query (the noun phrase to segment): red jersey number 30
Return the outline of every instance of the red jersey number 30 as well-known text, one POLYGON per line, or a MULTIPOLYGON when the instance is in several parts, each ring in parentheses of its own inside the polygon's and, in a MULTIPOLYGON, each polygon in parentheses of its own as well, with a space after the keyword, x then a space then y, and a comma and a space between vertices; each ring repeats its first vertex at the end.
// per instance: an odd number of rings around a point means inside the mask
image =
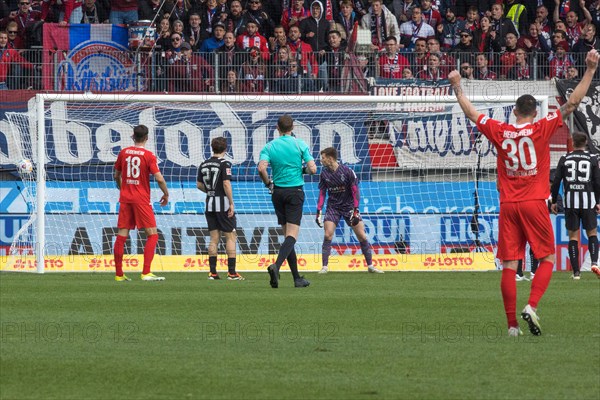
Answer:
POLYGON ((516 171, 520 169, 526 170, 534 170, 537 166, 537 157, 533 141, 530 137, 524 136, 517 140, 510 138, 504 139, 502 142, 502 147, 507 153, 507 158, 505 161, 506 168, 511 171, 516 171))

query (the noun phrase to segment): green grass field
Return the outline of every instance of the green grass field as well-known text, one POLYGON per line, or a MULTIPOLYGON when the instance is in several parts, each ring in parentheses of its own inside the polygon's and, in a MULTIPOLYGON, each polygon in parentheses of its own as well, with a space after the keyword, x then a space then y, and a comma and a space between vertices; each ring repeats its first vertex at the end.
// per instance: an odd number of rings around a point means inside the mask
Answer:
MULTIPOLYGON (((141 282, 137 273, 133 282, 115 283, 108 274, 0 274, 0 399, 101 399, 124 398, 296 399, 300 398, 345 399, 419 398, 424 399, 600 399, 600 280, 586 272, 580 282, 573 282, 567 273, 556 273, 539 309, 544 336, 531 337, 523 321, 524 337, 508 339, 499 286, 499 272, 480 273, 388 273, 381 275, 354 273, 307 274, 313 285, 305 289, 293 289, 290 274, 283 273, 279 290, 269 288, 267 273, 246 274, 247 281, 208 281, 205 274, 169 273, 165 282, 141 282)), ((523 308, 529 292, 530 282, 519 282, 518 309, 523 308)))

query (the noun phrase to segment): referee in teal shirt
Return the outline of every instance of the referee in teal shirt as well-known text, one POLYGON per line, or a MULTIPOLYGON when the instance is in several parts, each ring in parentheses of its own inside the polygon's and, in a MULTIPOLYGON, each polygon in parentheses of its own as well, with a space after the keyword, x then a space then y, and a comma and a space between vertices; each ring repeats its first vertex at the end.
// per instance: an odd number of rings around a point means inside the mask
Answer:
POLYGON ((279 270, 286 258, 294 279, 294 287, 307 287, 311 283, 299 275, 297 264, 297 258, 294 248, 300 228, 305 197, 303 189, 304 184, 303 173, 314 174, 318 171, 307 144, 293 136, 293 120, 287 113, 278 119, 277 127, 280 137, 268 142, 260 153, 260 160, 258 166, 258 172, 265 186, 269 188, 278 222, 283 228, 285 239, 280 248, 276 263, 270 265, 267 270, 270 276, 270 284, 272 288, 278 288, 279 270), (267 170, 269 164, 271 167, 273 179, 270 179, 267 170))

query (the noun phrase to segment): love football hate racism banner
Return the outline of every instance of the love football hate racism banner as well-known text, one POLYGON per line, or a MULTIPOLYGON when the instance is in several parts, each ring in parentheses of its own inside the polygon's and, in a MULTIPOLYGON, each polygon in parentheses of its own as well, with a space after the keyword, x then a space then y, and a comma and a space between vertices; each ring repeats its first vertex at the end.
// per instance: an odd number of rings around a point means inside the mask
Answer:
MULTIPOLYGON (((590 87, 586 95, 582 100, 577 110, 573 113, 576 129, 587 134, 589 138, 589 147, 591 152, 596 153, 600 153, 600 81, 594 81, 590 87)), ((567 101, 579 81, 571 80, 558 80, 556 85, 558 91, 564 100, 567 101)))

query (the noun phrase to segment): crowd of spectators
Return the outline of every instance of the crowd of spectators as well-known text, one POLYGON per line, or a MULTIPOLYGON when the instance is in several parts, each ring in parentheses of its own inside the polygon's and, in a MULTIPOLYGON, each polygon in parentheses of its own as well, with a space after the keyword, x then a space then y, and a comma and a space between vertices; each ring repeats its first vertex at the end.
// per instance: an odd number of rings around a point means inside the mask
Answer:
POLYGON ((150 47, 131 49, 153 53, 152 91, 284 92, 313 91, 346 92, 349 86, 344 80, 370 80, 374 78, 443 80, 451 70, 458 68, 466 79, 493 80, 497 79, 522 80, 561 78, 576 78, 583 67, 584 54, 593 48, 600 50, 600 0, 306 0, 0 0, 0 89, 6 88, 11 65, 19 65, 18 71, 34 71, 36 61, 24 50, 43 46, 41 30, 44 22, 52 22, 64 26, 75 23, 94 24, 132 24, 146 19, 157 29, 150 47), (371 43, 349 46, 356 25, 371 43))

